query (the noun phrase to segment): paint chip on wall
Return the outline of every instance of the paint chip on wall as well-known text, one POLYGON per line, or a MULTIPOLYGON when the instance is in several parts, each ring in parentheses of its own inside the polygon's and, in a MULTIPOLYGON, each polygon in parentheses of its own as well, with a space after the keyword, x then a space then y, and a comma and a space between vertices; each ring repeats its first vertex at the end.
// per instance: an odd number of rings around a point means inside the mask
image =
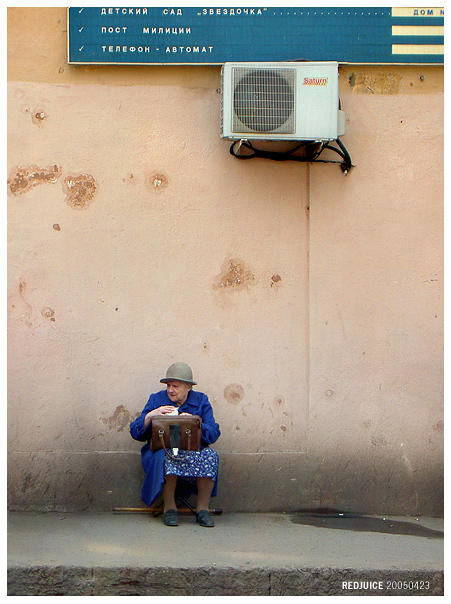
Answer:
POLYGON ((80 174, 73 176, 67 176, 64 180, 63 189, 67 196, 66 201, 71 208, 78 210, 83 210, 87 209, 94 199, 98 186, 93 176, 88 174, 80 174))
POLYGON ((24 167, 17 167, 12 169, 8 183, 10 191, 15 195, 19 195, 27 192, 32 188, 40 184, 48 183, 55 184, 61 176, 62 172, 61 168, 57 164, 45 169, 39 168, 36 164, 24 167))

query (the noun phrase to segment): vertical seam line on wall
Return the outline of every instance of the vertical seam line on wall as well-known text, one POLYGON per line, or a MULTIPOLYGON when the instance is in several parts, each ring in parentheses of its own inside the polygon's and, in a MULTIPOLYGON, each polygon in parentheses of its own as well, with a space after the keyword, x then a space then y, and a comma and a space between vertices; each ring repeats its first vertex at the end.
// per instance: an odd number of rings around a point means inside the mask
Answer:
POLYGON ((311 278, 310 261, 310 223, 311 201, 311 165, 307 161, 307 210, 306 214, 307 218, 307 227, 306 231, 307 241, 306 247, 307 261, 307 294, 306 298, 307 306, 307 315, 306 328, 307 332, 306 377, 306 383, 307 401, 305 447, 307 453, 309 449, 310 425, 310 402, 311 398, 310 393, 310 368, 311 346, 311 327, 310 323, 311 319, 311 286, 310 282, 311 278))

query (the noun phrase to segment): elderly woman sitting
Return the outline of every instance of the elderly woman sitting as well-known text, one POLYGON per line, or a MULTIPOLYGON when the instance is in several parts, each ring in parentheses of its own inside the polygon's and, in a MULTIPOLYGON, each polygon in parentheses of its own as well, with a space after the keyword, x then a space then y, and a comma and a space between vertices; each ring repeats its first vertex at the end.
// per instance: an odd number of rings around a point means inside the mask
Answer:
POLYGON ((166 384, 166 389, 151 395, 140 416, 130 424, 131 437, 139 441, 150 441, 152 419, 157 415, 173 414, 188 415, 199 415, 202 419, 201 451, 192 451, 186 456, 187 451, 179 450, 175 461, 166 455, 164 450, 151 451, 149 444, 145 444, 141 449, 142 465, 146 473, 141 493, 142 500, 149 506, 162 494, 164 503, 163 523, 168 526, 178 526, 178 518, 175 500, 175 493, 178 477, 195 482, 197 493, 196 521, 203 527, 214 527, 214 522, 208 510, 210 497, 217 495, 218 455, 209 445, 214 443, 220 436, 219 426, 215 421, 211 404, 205 394, 192 390, 192 386, 196 384, 190 367, 184 363, 177 362, 170 366, 161 382, 166 384))

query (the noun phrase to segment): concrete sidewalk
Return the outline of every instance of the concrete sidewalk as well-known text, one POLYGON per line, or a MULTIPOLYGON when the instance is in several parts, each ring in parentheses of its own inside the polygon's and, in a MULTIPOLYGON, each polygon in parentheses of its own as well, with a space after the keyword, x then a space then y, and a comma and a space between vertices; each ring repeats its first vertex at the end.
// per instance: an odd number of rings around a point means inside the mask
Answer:
POLYGON ((332 514, 226 514, 215 516, 216 528, 201 528, 192 515, 180 515, 179 526, 175 528, 164 527, 161 519, 148 514, 115 512, 94 514, 36 513, 13 512, 8 516, 8 595, 245 595, 262 596, 311 595, 443 595, 443 520, 422 518, 366 517, 332 514))

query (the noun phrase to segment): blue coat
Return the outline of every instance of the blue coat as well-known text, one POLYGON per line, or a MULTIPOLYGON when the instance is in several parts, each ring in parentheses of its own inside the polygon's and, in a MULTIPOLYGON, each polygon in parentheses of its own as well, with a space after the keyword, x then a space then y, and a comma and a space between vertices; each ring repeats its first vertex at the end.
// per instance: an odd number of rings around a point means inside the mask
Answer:
MULTIPOLYGON (((141 497, 145 504, 149 506, 162 492, 165 478, 164 473, 164 458, 165 454, 163 449, 154 452, 150 450, 149 444, 145 444, 141 449, 142 463, 146 475, 142 486, 141 497)), ((200 392, 190 390, 186 401, 179 408, 180 413, 186 412, 195 415, 199 415, 202 419, 202 433, 201 444, 202 448, 214 443, 220 436, 219 426, 215 421, 211 405, 206 395, 200 392)), ((151 425, 144 430, 144 419, 147 413, 163 405, 171 405, 176 406, 169 398, 165 389, 151 395, 140 416, 130 424, 130 433, 134 439, 144 442, 151 438, 151 425)), ((216 482, 211 496, 216 496, 217 486, 216 482)))

